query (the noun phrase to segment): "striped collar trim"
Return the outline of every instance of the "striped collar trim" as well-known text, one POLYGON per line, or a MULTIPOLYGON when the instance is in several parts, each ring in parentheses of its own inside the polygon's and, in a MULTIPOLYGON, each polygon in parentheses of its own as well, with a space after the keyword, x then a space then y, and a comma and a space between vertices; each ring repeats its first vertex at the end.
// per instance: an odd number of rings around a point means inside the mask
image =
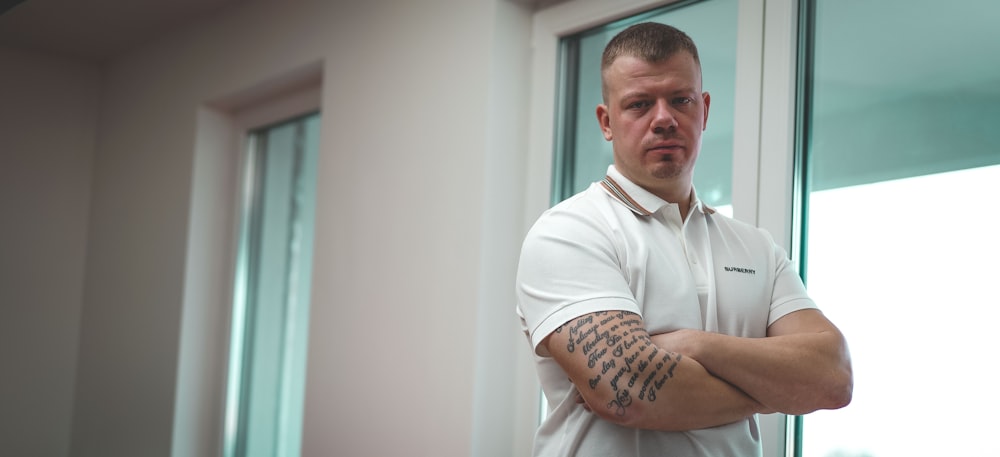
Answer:
MULTIPOLYGON (((611 176, 606 176, 600 183, 607 193, 631 210, 633 212, 641 216, 649 216, 654 213, 645 208, 633 199, 611 176)), ((710 215, 714 214, 716 210, 700 201, 696 196, 695 192, 692 188, 692 194, 691 199, 695 209, 699 209, 704 213, 710 215)))
POLYGON ((630 209, 632 211, 641 216, 649 216, 653 213, 639 205, 614 179, 607 175, 601 182, 601 184, 610 195, 630 209))

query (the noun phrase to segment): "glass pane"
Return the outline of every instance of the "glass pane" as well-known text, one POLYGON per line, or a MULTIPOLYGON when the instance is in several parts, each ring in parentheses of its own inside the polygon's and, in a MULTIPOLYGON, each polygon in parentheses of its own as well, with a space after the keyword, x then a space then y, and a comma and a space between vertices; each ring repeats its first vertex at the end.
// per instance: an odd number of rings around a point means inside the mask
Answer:
POLYGON ((703 88, 712 95, 708 127, 702 138, 703 143, 694 179, 699 198, 731 216, 732 155, 738 1, 734 0, 707 0, 698 2, 683 2, 590 30, 564 40, 562 49, 564 69, 563 97, 565 101, 560 126, 562 132, 557 154, 554 200, 558 201, 584 189, 593 182, 603 179, 608 166, 613 162, 611 144, 603 139, 594 109, 601 103, 600 59, 607 42, 620 31, 635 23, 649 21, 661 22, 677 27, 690 35, 698 47, 703 73, 703 88))
POLYGON ((810 293, 849 339, 855 371, 854 402, 843 410, 818 412, 803 418, 802 455, 806 457, 961 456, 1000 456, 1000 442, 993 437, 996 421, 981 418, 1000 407, 1000 390, 996 389, 995 370, 984 352, 1000 346, 1000 337, 990 319, 1000 301, 993 264, 1000 255, 1000 214, 994 201, 1000 190, 1000 102, 1000 30, 993 24, 1000 15, 1000 4, 990 1, 933 2, 928 0, 810 1, 813 45, 805 146, 807 177, 805 267, 810 293))
POLYGON ((304 393, 315 198, 315 173, 318 150, 319 114, 251 132, 248 150, 242 228, 234 306, 225 456, 229 457, 268 456, 299 456, 304 393))

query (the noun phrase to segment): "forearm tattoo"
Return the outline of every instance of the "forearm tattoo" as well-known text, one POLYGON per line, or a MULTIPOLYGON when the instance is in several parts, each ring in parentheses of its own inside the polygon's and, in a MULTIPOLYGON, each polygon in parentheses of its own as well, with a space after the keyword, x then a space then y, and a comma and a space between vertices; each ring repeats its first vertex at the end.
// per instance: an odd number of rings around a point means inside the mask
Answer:
POLYGON ((596 391, 602 383, 607 383, 615 397, 605 407, 621 417, 636 400, 652 402, 656 400, 658 392, 673 375, 673 371, 681 359, 681 355, 660 350, 652 344, 640 318, 636 314, 619 311, 607 312, 598 312, 578 318, 556 329, 557 333, 568 332, 567 353, 581 352, 587 359, 587 364, 593 376, 588 379, 589 388, 596 391))

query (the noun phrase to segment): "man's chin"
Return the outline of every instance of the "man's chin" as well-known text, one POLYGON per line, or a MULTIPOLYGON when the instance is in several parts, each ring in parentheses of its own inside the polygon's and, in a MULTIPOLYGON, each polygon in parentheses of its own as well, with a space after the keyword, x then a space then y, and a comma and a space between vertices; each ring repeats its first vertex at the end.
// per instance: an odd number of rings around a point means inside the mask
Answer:
POLYGON ((675 164, 671 163, 663 163, 655 167, 651 172, 651 176, 657 179, 666 180, 675 179, 681 176, 683 170, 675 164))

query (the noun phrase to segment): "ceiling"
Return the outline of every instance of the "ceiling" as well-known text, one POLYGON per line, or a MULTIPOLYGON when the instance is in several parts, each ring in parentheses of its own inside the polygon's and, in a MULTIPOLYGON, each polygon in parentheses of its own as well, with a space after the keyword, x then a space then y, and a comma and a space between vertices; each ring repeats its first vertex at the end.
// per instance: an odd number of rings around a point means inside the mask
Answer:
POLYGON ((0 43, 30 50, 88 61, 101 62, 149 41, 175 28, 213 15, 227 8, 253 0, 0 0, 0 43))
MULTIPOLYGON (((995 59, 982 57, 996 55, 997 47, 993 30, 998 7, 988 0, 953 2, 945 9, 919 8, 911 5, 911 0, 843 0, 831 3, 820 2, 817 13, 822 20, 817 35, 817 42, 837 44, 816 50, 826 56, 827 67, 822 73, 828 82, 844 87, 846 91, 856 91, 858 87, 884 92, 884 96, 932 81, 966 87, 977 87, 980 92, 1000 93, 997 83, 1000 74, 995 59), (910 51, 882 55, 858 52, 875 44, 887 45, 895 42, 892 48, 910 51), (887 79, 883 73, 900 68, 912 70, 887 79), (932 18, 942 14, 963 20, 935 22, 932 18), (886 80, 893 81, 892 87, 883 87, 886 80), (964 68, 973 71, 955 72, 954 68, 964 68), (932 29, 922 24, 935 24, 932 29), (975 35, 983 38, 970 40, 975 35)), ((92 62, 103 62, 187 24, 207 19, 228 9, 259 0, 0 0, 0 44, 92 62)), ((566 0, 506 0, 537 10, 566 0)))
MULTIPOLYGON (((103 62, 183 25, 210 17, 228 8, 256 0, 0 0, 0 43, 30 50, 93 62, 103 62)), ((507 0, 537 10, 566 0, 507 0)))

